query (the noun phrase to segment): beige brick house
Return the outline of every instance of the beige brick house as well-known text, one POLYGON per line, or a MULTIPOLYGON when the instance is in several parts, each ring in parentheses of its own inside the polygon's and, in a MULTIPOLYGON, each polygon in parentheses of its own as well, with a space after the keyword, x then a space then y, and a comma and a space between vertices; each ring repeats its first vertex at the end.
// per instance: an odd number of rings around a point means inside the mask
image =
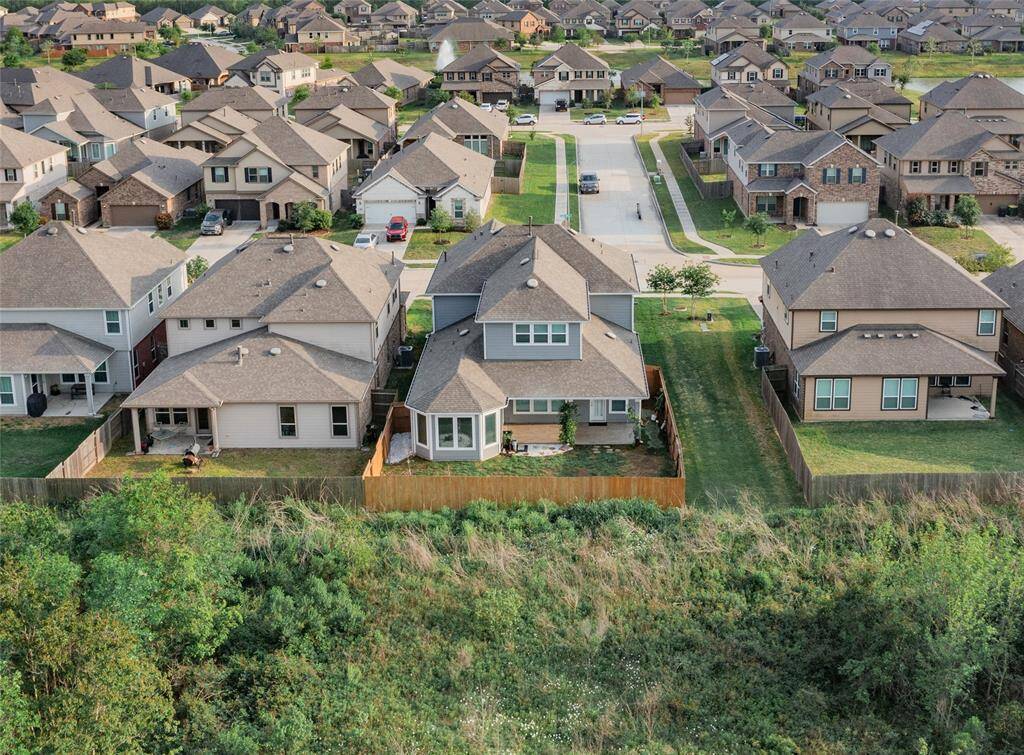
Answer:
POLYGON ((71 48, 84 49, 89 55, 104 56, 133 50, 135 46, 146 40, 155 38, 156 32, 154 27, 141 22, 109 21, 97 19, 91 19, 75 27, 70 34, 71 48))
POLYGON ((995 414, 997 379, 1005 373, 995 360, 1004 301, 961 269, 955 262, 884 219, 876 219, 823 236, 809 231, 762 260, 763 343, 771 350, 770 359, 787 370, 787 397, 801 421, 986 419, 995 414), (962 401, 960 395, 988 400, 987 409, 982 401, 962 401))
POLYGON ((464 92, 471 94, 478 103, 495 102, 500 99, 512 101, 518 97, 520 78, 520 63, 486 45, 479 45, 469 52, 455 59, 441 71, 443 91, 455 93, 464 92))

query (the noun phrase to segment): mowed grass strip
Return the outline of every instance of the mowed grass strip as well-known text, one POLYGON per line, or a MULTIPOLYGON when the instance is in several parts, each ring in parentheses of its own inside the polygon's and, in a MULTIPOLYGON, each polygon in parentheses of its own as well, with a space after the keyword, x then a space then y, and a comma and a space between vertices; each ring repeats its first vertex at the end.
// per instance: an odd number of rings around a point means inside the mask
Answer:
POLYGON ((802 498, 760 396, 759 372, 752 367, 754 336, 760 331, 760 321, 744 299, 716 299, 698 302, 697 315, 701 321, 710 309, 715 317, 704 333, 699 322, 689 320, 688 301, 679 298, 669 299, 670 315, 662 315, 660 299, 647 298, 637 301, 636 320, 646 363, 660 365, 665 373, 682 440, 687 481, 687 504, 695 506, 736 506, 746 491, 756 500, 771 506, 799 505, 802 498))
MULTIPOLYGON (((672 241, 673 245, 681 252, 699 254, 714 254, 713 250, 690 240, 684 233, 680 219, 668 189, 663 179, 661 183, 653 183, 649 181, 659 207, 665 228, 672 241)), ((657 171, 657 162, 650 144, 654 134, 649 134, 637 138, 637 143, 645 169, 649 173, 657 171)))
POLYGON ((566 160, 566 165, 568 180, 568 205, 570 216, 570 224, 571 228, 578 231, 580 227, 580 206, 578 160, 576 136, 565 134, 561 137, 565 140, 566 160))
POLYGON ((554 223, 556 183, 557 179, 555 142, 552 138, 533 132, 518 132, 512 135, 512 140, 525 142, 527 146, 527 162, 525 170, 524 189, 523 194, 492 194, 487 216, 508 224, 527 224, 531 216, 535 224, 554 223))
POLYGON ((409 240, 403 260, 437 260, 443 251, 450 248, 460 242, 468 233, 460 231, 450 231, 442 236, 447 243, 438 243, 440 237, 428 226, 416 227, 409 240))

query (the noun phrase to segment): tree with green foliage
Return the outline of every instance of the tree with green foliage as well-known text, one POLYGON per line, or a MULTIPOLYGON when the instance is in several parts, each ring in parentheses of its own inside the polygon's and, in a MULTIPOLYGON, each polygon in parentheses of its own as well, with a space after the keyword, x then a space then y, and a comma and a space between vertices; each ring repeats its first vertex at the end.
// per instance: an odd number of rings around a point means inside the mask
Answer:
POLYGON ((87 62, 88 57, 86 51, 80 48, 74 48, 63 52, 61 59, 62 65, 66 71, 72 71, 78 69, 87 62))
POLYGON ((873 54, 877 56, 881 54, 881 49, 878 43, 873 41, 867 45, 867 50, 873 54))
POLYGON ((578 30, 577 35, 577 45, 582 48, 590 47, 594 42, 594 34, 591 30, 584 27, 578 30))
POLYGON ((938 51, 938 42, 933 38, 928 38, 923 43, 922 47, 924 54, 930 57, 935 55, 938 51))
POLYGON ((578 427, 578 406, 576 402, 567 400, 562 402, 559 412, 560 419, 559 440, 561 444, 571 446, 575 444, 578 427))
POLYGON ((425 103, 428 107, 432 108, 451 99, 451 92, 438 89, 429 89, 426 94, 425 103))
POLYGON ((514 36, 514 41, 517 46, 522 50, 528 42, 528 36, 521 32, 516 32, 514 36))
POLYGON ((478 213, 472 210, 465 213, 462 226, 464 231, 471 232, 477 229, 481 223, 481 219, 478 213))
POLYGON ((681 272, 679 268, 674 268, 663 263, 659 263, 650 269, 646 278, 647 288, 661 295, 662 315, 670 314, 667 301, 669 295, 678 291, 681 284, 681 272))
POLYGON ((679 290, 685 296, 689 297, 691 302, 690 311, 690 317, 692 320, 695 316, 696 303, 698 299, 710 297, 713 293, 720 280, 719 276, 715 274, 707 263, 702 263, 684 266, 679 272, 679 290))
POLYGON ((383 93, 384 94, 400 103, 402 102, 403 98, 402 91, 395 86, 391 85, 386 88, 383 93))
POLYGON ((759 35, 761 39, 767 40, 772 38, 773 34, 773 28, 771 24, 762 24, 759 28, 759 35))
POLYGON ((333 68, 333 62, 330 56, 325 56, 321 61, 320 65, 320 69, 325 70, 329 70, 333 68))
POLYGON ((145 59, 150 59, 164 54, 168 51, 164 46, 152 39, 148 39, 135 45, 134 52, 137 57, 145 59))
POLYGON ((679 41, 678 49, 683 53, 684 58, 689 58, 698 48, 698 41, 692 38, 685 38, 679 41))
POLYGON ((448 243, 444 236, 450 232, 453 226, 453 221, 452 217, 447 211, 440 207, 435 207, 432 211, 429 217, 429 224, 431 228, 435 233, 438 243, 443 244, 448 243))
POLYGON ((303 84, 295 88, 289 104, 290 109, 294 110, 294 107, 310 97, 310 89, 308 85, 303 84))
POLYGON ((771 227, 771 223, 769 218, 765 212, 758 212, 747 217, 744 225, 745 229, 754 235, 755 239, 755 246, 759 247, 764 246, 764 239, 771 227))
POLYGON ((203 275, 209 268, 209 262, 203 257, 198 255, 189 259, 186 265, 187 278, 190 284, 203 275))
POLYGON ((0 47, 5 61, 4 65, 8 66, 8 61, 12 63, 9 67, 16 67, 20 65, 22 59, 30 57, 32 53, 32 47, 25 37, 23 32, 19 28, 13 27, 7 30, 5 34, 3 43, 0 47))
POLYGON ((290 220, 291 225, 298 230, 307 233, 330 229, 333 222, 333 215, 328 211, 320 208, 311 201, 297 203, 293 205, 290 220))
POLYGON ((16 204, 10 215, 10 221, 12 226, 20 233, 25 236, 37 229, 42 222, 42 218, 31 202, 26 200, 16 204))
POLYGON ((731 236, 731 230, 737 214, 738 209, 734 207, 732 209, 724 208, 720 212, 723 230, 728 233, 723 233, 723 236, 727 237, 731 236))
POLYGON ((980 205, 975 197, 970 194, 963 194, 958 197, 954 207, 954 214, 959 221, 962 227, 962 234, 964 238, 970 238, 973 234, 973 229, 977 224, 981 217, 982 213, 980 205))
POLYGON ((39 45, 39 50, 41 54, 45 55, 48 67, 51 63, 51 58, 54 47, 54 42, 50 39, 43 39, 39 45))
POLYGON ((565 30, 562 26, 558 25, 552 29, 550 36, 551 41, 561 44, 564 44, 566 40, 566 34, 565 30))
POLYGON ((173 24, 158 27, 158 33, 165 43, 173 47, 179 46, 183 39, 183 32, 179 27, 173 24))

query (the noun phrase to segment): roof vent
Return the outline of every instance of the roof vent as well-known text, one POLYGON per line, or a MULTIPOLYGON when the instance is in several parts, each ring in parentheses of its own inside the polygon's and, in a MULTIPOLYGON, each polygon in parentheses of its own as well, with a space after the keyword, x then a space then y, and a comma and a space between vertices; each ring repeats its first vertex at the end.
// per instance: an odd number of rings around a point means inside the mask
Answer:
POLYGON ((528 264, 530 262, 530 258, 528 257, 524 257, 526 258, 521 259, 519 264, 522 265, 528 264))
POLYGON ((335 244, 331 244, 330 247, 333 251, 338 252, 340 252, 340 247, 335 244))
POLYGON ((285 253, 291 253, 293 252, 295 248, 293 244, 289 243, 283 246, 281 250, 285 253))
POLYGON ((83 235, 87 235, 87 231, 86 228, 80 226, 76 228, 77 232, 83 235))
POLYGON ((609 338, 614 340, 618 338, 617 337, 614 333, 610 331, 606 331, 604 335, 609 338))
POLYGON ((269 349, 269 354, 273 356, 277 356, 281 354, 281 349, 278 347, 273 347, 269 349))
POLYGON ((917 332, 912 332, 910 335, 910 337, 915 339, 919 337, 919 333, 917 332))
POLYGON ((47 228, 46 233, 48 236, 53 236, 57 235, 58 231, 57 227, 52 225, 51 226, 47 228))
POLYGON ((535 278, 531 278, 526 281, 526 285, 528 288, 535 289, 539 287, 539 281, 535 278))
POLYGON ((857 226, 853 226, 848 229, 848 234, 852 234, 857 232, 858 228, 857 226))
POLYGON ((877 332, 879 333, 876 333, 876 338, 880 339, 884 339, 885 338, 885 334, 881 332, 877 332))
POLYGON ((469 334, 469 329, 460 329, 457 334, 461 337, 463 337, 469 334))
POLYGON ((884 235, 888 238, 894 238, 896 234, 895 230, 890 228, 884 231, 884 235))
POLYGON ((898 332, 894 334, 894 337, 898 339, 902 339, 904 336, 904 334, 898 332))
POLYGON ((314 285, 318 288, 322 288, 326 287, 327 283, 326 279, 320 279, 316 280, 314 285))
POLYGON ((874 230, 868 229, 864 231, 864 236, 868 238, 875 238, 876 234, 874 230))
POLYGON ((869 339, 873 336, 872 335, 871 333, 864 333, 861 337, 865 339, 869 339))

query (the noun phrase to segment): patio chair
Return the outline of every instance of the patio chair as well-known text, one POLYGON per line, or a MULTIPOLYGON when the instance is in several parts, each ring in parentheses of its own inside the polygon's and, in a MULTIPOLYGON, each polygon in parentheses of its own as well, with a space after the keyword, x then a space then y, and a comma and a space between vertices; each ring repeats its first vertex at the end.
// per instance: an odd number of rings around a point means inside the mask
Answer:
POLYGON ((83 383, 74 383, 70 389, 70 396, 72 400, 79 399, 85 399, 87 395, 86 385, 83 383))

